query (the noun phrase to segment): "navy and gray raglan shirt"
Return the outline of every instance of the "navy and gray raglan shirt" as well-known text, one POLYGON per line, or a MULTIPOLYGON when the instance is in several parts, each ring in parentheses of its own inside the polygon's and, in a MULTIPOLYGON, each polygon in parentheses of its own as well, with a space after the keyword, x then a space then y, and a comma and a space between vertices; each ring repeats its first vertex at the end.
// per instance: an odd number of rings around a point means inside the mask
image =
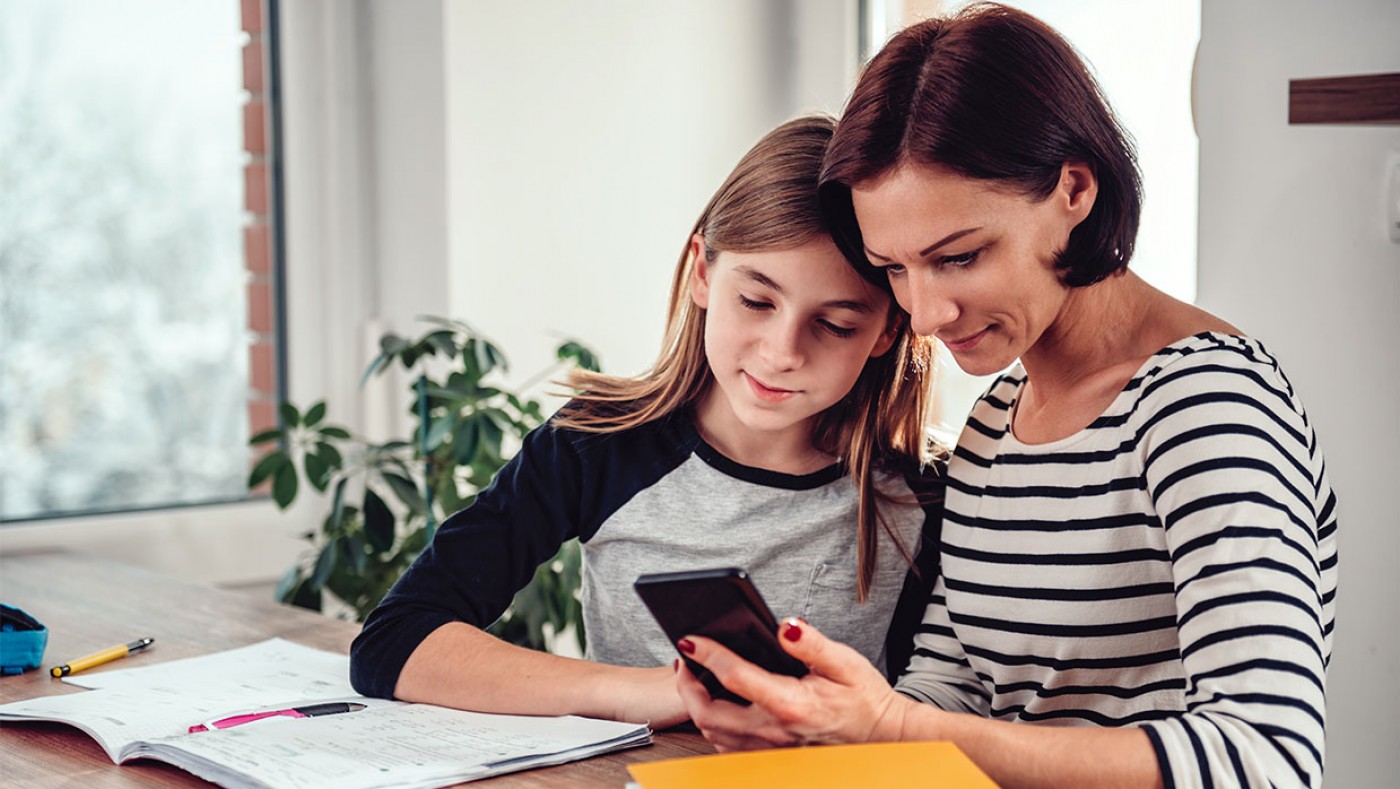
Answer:
POLYGON ((583 556, 581 593, 589 659, 614 665, 651 667, 671 664, 676 651, 631 587, 639 574, 731 566, 744 568, 777 616, 801 616, 830 636, 852 646, 892 678, 905 667, 937 567, 937 535, 942 513, 942 477, 937 466, 878 475, 876 484, 895 501, 881 503, 882 516, 916 560, 915 574, 888 534, 881 530, 876 570, 867 601, 857 604, 857 490, 840 463, 808 475, 790 475, 742 465, 720 454, 698 435, 690 413, 679 413, 630 430, 599 435, 548 424, 528 434, 521 449, 470 506, 443 521, 433 541, 368 618, 351 648, 351 682, 360 693, 390 698, 409 654, 434 630, 452 621, 487 628, 506 610, 513 597, 568 539, 579 537, 583 556))

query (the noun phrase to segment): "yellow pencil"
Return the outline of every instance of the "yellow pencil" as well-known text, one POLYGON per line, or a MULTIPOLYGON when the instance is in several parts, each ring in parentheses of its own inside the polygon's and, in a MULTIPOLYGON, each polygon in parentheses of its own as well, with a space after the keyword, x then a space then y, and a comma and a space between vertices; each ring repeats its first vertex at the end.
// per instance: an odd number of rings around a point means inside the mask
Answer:
POLYGON ((115 646, 77 659, 51 669, 52 677, 61 677, 88 669, 126 656, 144 649, 152 644, 155 639, 147 637, 125 644, 115 646))

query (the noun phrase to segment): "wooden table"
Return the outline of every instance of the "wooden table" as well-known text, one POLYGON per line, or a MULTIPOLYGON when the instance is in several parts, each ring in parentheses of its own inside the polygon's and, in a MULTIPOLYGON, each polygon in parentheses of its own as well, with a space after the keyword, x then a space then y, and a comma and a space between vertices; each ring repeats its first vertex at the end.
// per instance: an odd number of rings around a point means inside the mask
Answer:
MULTIPOLYGON (((49 665, 148 635, 156 639, 155 645, 145 652, 95 668, 92 672, 130 668, 242 646, 276 636, 308 646, 345 653, 359 626, 245 594, 199 586, 108 561, 69 554, 0 555, 0 601, 24 609, 50 628, 44 668, 0 679, 0 704, 46 695, 85 691, 48 676, 49 665)), ((210 786, 202 780, 164 763, 142 760, 115 766, 91 737, 70 726, 45 723, 4 724, 0 729, 0 780, 5 786, 160 787, 210 786)), ((484 789, 514 789, 518 787, 621 787, 630 779, 625 767, 629 763, 713 752, 697 733, 670 731, 657 734, 653 745, 563 765, 507 775, 471 783, 484 789)))

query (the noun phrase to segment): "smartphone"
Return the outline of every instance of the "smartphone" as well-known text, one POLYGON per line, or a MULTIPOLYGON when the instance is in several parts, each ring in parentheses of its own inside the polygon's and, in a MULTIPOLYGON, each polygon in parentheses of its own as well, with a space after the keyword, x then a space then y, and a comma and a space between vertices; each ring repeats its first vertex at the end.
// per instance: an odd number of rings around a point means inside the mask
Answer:
MULTIPOLYGON (((806 665, 785 652, 778 641, 778 622, 744 570, 733 567, 642 575, 635 580, 634 589, 673 643, 690 634, 711 638, 753 663, 774 673, 800 677, 808 673, 806 665)), ((749 701, 728 690, 704 667, 681 654, 690 670, 705 686, 713 699, 721 699, 744 705, 749 701)))

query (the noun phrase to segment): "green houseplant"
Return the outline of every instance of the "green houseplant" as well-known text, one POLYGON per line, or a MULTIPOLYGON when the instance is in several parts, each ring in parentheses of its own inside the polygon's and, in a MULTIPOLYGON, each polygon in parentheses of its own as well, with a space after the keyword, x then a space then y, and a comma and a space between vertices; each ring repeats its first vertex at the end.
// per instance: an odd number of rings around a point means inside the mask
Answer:
MULTIPOLYGON (((329 508, 319 528, 304 535, 313 548, 287 570, 275 594, 280 601, 322 611, 326 592, 346 605, 361 622, 430 541, 442 518, 470 504, 513 453, 521 438, 545 420, 539 401, 527 395, 532 386, 572 364, 597 371, 596 355, 579 343, 567 340, 556 348, 557 362, 512 391, 499 385, 497 373, 507 370, 507 359, 500 349, 463 322, 424 316, 429 329, 414 339, 386 333, 361 383, 398 363, 413 374, 413 430, 409 438, 378 443, 368 441, 327 420, 327 404, 318 401, 303 410, 286 401, 279 406, 280 426, 251 437, 251 446, 271 446, 250 471, 249 488, 269 482, 273 501, 285 510, 306 486, 329 496, 329 508)), ((539 649, 546 648, 549 637, 572 626, 581 649, 585 639, 579 600, 579 548, 573 540, 551 561, 541 565, 531 583, 517 594, 509 610, 489 631, 509 641, 539 649)))

